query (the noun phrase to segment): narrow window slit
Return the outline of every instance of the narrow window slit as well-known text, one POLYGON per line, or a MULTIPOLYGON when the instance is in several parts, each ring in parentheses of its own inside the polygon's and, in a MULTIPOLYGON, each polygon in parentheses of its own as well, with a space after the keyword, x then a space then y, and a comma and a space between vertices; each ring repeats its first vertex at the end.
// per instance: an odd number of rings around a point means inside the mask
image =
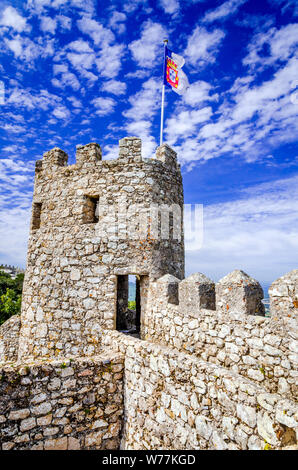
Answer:
POLYGON ((32 222, 31 227, 32 225, 32 230, 40 229, 41 219, 42 203, 33 203, 32 218, 32 222))
POLYGON ((83 224, 92 223, 97 223, 99 220, 99 196, 85 196, 83 211, 83 224))

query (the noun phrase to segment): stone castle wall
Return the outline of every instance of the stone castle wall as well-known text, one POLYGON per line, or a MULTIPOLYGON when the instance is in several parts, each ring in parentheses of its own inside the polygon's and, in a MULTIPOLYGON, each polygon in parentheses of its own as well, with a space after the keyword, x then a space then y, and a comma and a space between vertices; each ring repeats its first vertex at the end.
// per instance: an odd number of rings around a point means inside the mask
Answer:
POLYGON ((288 315, 295 316, 295 312, 297 315, 298 303, 298 269, 296 269, 278 279, 271 285, 269 290, 270 302, 270 310, 273 316, 284 316, 286 311, 288 315))
POLYGON ((99 341, 98 337, 102 329, 114 329, 116 324, 117 275, 137 274, 145 279, 156 278, 168 272, 182 279, 184 273, 183 208, 183 192, 181 174, 175 152, 166 145, 157 149, 156 158, 141 160, 141 140, 133 137, 120 140, 120 155, 116 160, 102 161, 100 145, 90 144, 78 148, 76 165, 67 166, 67 156, 61 149, 54 149, 46 153, 36 166, 32 219, 22 305, 19 358, 83 355, 97 354, 99 341), (137 220, 133 212, 129 218, 130 210, 137 206, 137 214, 143 211, 150 217, 149 207, 164 205, 170 206, 175 205, 181 210, 180 239, 152 239, 146 228, 143 239, 127 236, 125 230, 133 230, 137 220), (120 212, 128 215, 127 228, 120 212))
MULTIPOLYGON (((279 393, 286 397, 297 397, 297 381, 298 343, 297 318, 292 311, 283 310, 283 315, 268 317, 249 314, 252 298, 243 303, 245 297, 241 296, 241 301, 234 311, 230 310, 200 308, 201 296, 205 297, 203 287, 207 285, 209 296, 209 301, 214 306, 214 298, 210 297, 210 281, 201 281, 194 283, 194 274, 185 280, 180 281, 172 276, 165 276, 151 283, 148 295, 147 308, 144 323, 144 338, 149 341, 168 346, 189 353, 213 364, 223 366, 261 385, 269 392, 279 393)), ((240 287, 231 284, 224 294, 224 300, 232 305, 230 297, 235 298, 235 292, 240 287)), ((222 290, 216 289, 216 305, 224 303, 219 295, 222 290)), ((254 296, 255 289, 249 294, 254 296)))
POLYGON ((120 435, 123 418, 123 355, 106 354, 100 357, 58 360, 37 361, 19 364, 6 364, 0 368, 0 440, 2 450, 67 450, 90 449, 119 449, 120 435))
POLYGON ((103 349, 110 348, 125 355, 125 395, 124 410, 125 420, 121 447, 126 450, 167 449, 213 449, 222 450, 226 449, 237 450, 275 449, 291 447, 297 443, 298 424, 297 407, 295 401, 284 397, 279 394, 268 393, 263 386, 228 369, 199 359, 193 355, 178 351, 172 348, 137 339, 115 331, 110 331, 104 336, 103 349))
POLYGON ((0 326, 0 362, 12 361, 16 361, 18 356, 19 340, 19 336, 20 328, 21 324, 20 315, 13 315, 0 326))

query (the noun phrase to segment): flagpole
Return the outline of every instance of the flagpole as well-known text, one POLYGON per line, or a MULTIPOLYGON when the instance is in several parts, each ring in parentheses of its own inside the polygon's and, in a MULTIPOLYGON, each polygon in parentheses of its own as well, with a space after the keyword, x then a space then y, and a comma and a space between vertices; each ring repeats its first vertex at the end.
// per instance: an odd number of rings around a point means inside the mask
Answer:
POLYGON ((164 63, 163 78, 162 95, 161 112, 161 116, 160 135, 160 147, 163 143, 163 130, 164 112, 164 108, 165 90, 164 77, 165 71, 166 51, 166 47, 168 43, 168 40, 166 39, 162 42, 164 42, 164 63))

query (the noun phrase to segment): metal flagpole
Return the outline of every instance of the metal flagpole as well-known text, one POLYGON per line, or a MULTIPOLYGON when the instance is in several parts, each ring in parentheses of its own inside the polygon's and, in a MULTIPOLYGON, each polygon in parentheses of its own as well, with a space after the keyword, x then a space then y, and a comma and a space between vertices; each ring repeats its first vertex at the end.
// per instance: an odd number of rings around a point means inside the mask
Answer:
MULTIPOLYGON (((161 112, 161 116, 160 135, 160 145, 164 144, 163 143, 163 130, 164 112, 164 107, 165 89, 165 85, 163 80, 162 92, 162 97, 161 112)), ((163 79, 164 80, 165 69, 166 57, 166 47, 168 43, 168 40, 166 39, 162 42, 164 42, 164 62, 163 79)))

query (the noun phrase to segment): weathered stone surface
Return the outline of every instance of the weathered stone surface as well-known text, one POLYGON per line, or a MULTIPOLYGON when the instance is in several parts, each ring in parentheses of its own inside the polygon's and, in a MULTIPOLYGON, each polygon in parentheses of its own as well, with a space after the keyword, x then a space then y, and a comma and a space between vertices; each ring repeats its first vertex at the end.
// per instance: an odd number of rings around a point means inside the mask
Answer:
POLYGON ((122 427, 123 403, 123 355, 111 351, 110 355, 98 356, 91 358, 78 358, 71 361, 71 366, 65 367, 67 360, 53 360, 28 362, 21 365, 11 365, 0 368, 0 418, 0 439, 3 450, 17 449, 52 450, 75 450, 87 448, 105 448, 107 439, 112 438, 119 442, 119 437, 122 427), (76 378, 76 387, 67 392, 64 386, 71 376, 76 378), (24 372, 30 381, 24 383, 20 382, 19 378, 24 372), (105 437, 107 429, 111 435, 105 437), (96 440, 93 433, 98 433, 96 440))
POLYGON ((241 270, 235 270, 220 280, 216 285, 216 309, 224 313, 227 312, 236 314, 259 315, 265 315, 264 305, 261 302, 263 298, 263 291, 259 282, 252 278, 241 270))
POLYGON ((215 310, 215 282, 208 278, 203 274, 201 273, 194 273, 179 283, 179 305, 182 312, 187 313, 195 317, 197 312, 201 309, 206 309, 215 310))
POLYGON ((16 360, 18 355, 19 335, 21 324, 20 315, 14 315, 5 322, 0 326, 0 362, 11 361, 16 360))
MULTIPOLYGON (((147 284, 149 279, 156 279, 167 273, 181 279, 184 275, 183 204, 182 179, 176 153, 166 145, 157 150, 156 158, 143 160, 141 154, 141 140, 135 137, 126 137, 119 142, 119 158, 112 160, 103 160, 100 146, 95 143, 77 147, 76 164, 67 166, 67 155, 61 150, 56 148, 46 153, 36 172, 30 237, 28 247, 27 267, 23 293, 18 359, 53 356, 58 357, 91 356, 101 351, 97 332, 101 329, 114 329, 116 321, 117 278, 121 275, 135 274, 141 277, 141 307, 145 309, 147 284), (166 226, 169 231, 169 238, 154 233, 154 224, 158 218, 151 217, 156 207, 160 213, 177 214, 166 226), (146 218, 152 222, 148 227, 141 225, 146 218)), ((175 302, 175 282, 168 285, 170 298, 175 302)), ((11 351, 5 352, 8 359, 15 357, 15 349, 11 343, 11 351)))
MULTIPOLYGON (((202 359, 234 370, 257 383, 261 383, 267 392, 280 393, 288 398, 297 397, 297 388, 294 381, 290 377, 290 368, 296 369, 296 342, 297 320, 288 317, 268 318, 256 315, 239 314, 228 311, 201 309, 197 303, 189 311, 184 308, 184 301, 178 304, 171 304, 160 288, 159 282, 150 282, 147 300, 147 306, 143 321, 144 329, 144 336, 147 340, 177 349, 196 356, 202 359)), ((239 289, 243 293, 242 277, 250 284, 251 278, 236 271, 236 280, 240 283, 239 289)), ((179 290, 183 284, 188 284, 188 278, 179 282, 179 290)), ((205 279, 200 274, 196 274, 194 278, 205 279)), ((227 283, 232 279, 228 276, 227 283)))
POLYGON ((270 305, 270 309, 272 316, 297 316, 298 308, 298 268, 281 277, 272 283, 269 289, 270 305))
MULTIPOLYGON (((120 141, 120 157, 113 161, 102 161, 101 147, 94 143, 77 148, 77 163, 67 167, 67 154, 56 148, 47 153, 37 165, 31 229, 21 322, 17 315, 0 327, 0 399, 0 438, 2 449, 63 450, 96 449, 261 449, 270 447, 278 449, 295 447, 297 432, 297 408, 293 398, 297 393, 297 321, 294 315, 297 301, 297 269, 272 284, 271 293, 274 317, 265 319, 261 301, 263 293, 259 283, 240 270, 234 271, 217 283, 215 305, 214 282, 201 273, 196 273, 183 280, 184 263, 183 231, 177 239, 176 229, 182 225, 183 192, 177 154, 166 144, 158 148, 155 159, 142 160, 140 139, 129 137, 120 141), (152 204, 179 208, 169 218, 172 239, 155 240, 150 231, 141 241, 133 237, 136 232, 134 216, 130 220, 130 238, 122 237, 125 226, 120 214, 117 235, 114 229, 114 216, 106 207, 117 204, 130 207, 138 203, 140 211, 152 204), (137 274, 137 302, 141 312, 141 340, 115 331, 117 309, 128 307, 128 274, 137 274), (121 281, 125 294, 120 296, 121 281)), ((160 219, 170 216, 163 211, 160 219)))

